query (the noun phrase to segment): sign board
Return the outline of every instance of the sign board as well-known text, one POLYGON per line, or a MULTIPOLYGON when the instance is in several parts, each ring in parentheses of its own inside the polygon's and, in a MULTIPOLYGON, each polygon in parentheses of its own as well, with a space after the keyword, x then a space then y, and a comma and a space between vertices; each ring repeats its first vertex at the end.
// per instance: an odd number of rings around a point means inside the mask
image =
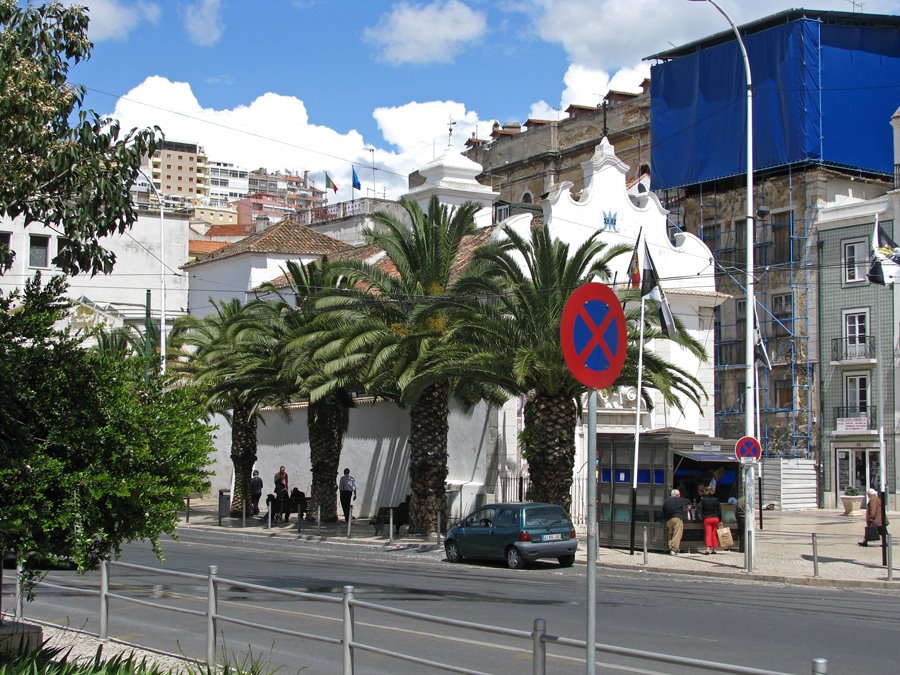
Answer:
POLYGON ((694 452, 718 453, 721 452, 721 445, 716 444, 716 445, 707 442, 703 444, 694 444, 692 447, 694 452))
POLYGON ((609 287, 592 281, 579 287, 570 296, 563 310, 560 326, 561 347, 567 366, 577 380, 592 389, 603 389, 613 385, 617 379, 624 364, 627 348, 627 328, 624 314, 619 299, 609 287))
POLYGON ((735 454, 736 458, 743 462, 755 462, 759 460, 762 454, 760 443, 756 438, 749 436, 745 436, 737 441, 735 447, 735 454))
POLYGON ((868 417, 850 417, 848 418, 837 418, 836 423, 836 431, 855 432, 868 430, 868 417))

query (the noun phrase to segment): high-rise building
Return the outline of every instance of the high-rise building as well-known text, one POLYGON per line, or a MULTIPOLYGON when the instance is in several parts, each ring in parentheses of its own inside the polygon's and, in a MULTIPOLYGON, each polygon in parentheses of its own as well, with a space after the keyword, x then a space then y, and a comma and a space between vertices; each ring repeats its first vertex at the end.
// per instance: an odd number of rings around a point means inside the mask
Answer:
POLYGON ((209 198, 209 169, 204 149, 196 143, 163 140, 150 160, 150 176, 156 188, 167 198, 186 203, 202 202, 209 198))

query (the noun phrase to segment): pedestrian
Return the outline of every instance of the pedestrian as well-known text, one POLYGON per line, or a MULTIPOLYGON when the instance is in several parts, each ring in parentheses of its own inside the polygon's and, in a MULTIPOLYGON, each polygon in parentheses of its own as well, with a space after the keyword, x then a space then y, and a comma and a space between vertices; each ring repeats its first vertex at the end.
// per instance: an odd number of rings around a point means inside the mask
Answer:
POLYGON ((684 529, 684 511, 685 507, 690 501, 686 498, 681 497, 681 492, 677 489, 672 489, 669 498, 665 500, 662 506, 663 517, 665 518, 668 537, 668 544, 671 556, 680 554, 680 545, 684 529))
POLYGON ((284 466, 282 465, 274 477, 275 487, 275 502, 276 512, 282 515, 283 522, 288 522, 290 514, 290 505, 288 489, 289 485, 288 475, 284 466))
POLYGON ((252 505, 252 515, 258 515, 260 511, 259 508, 259 504, 263 489, 263 480, 260 476, 258 470, 253 470, 250 486, 252 505))
POLYGON ((701 497, 700 502, 702 521, 704 525, 706 554, 715 554, 719 544, 717 533, 717 529, 722 517, 721 505, 718 499, 714 494, 714 490, 708 487, 700 487, 700 493, 701 497))
POLYGON ((288 474, 286 472, 285 466, 281 465, 279 471, 275 475, 274 479, 275 487, 275 491, 276 495, 281 489, 287 491, 289 486, 288 474))
POLYGON ((345 468, 338 485, 340 497, 340 501, 346 523, 350 520, 351 504, 351 497, 354 502, 357 496, 356 483, 354 477, 350 475, 350 468, 345 468))
POLYGON ((877 492, 874 488, 867 489, 866 526, 866 530, 863 541, 857 543, 861 546, 867 546, 869 541, 878 541, 884 534, 886 522, 882 517, 882 504, 877 492), (871 537, 869 532, 873 526, 876 530, 878 537, 871 537))

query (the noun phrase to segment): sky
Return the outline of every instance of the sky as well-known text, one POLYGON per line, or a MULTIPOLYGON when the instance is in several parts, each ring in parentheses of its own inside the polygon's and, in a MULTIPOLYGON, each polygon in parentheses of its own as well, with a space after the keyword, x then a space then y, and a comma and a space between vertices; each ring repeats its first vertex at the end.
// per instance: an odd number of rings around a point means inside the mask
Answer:
MULTIPOLYGON (((651 69, 643 57, 731 28, 711 3, 671 0, 77 0, 89 9, 92 57, 72 68, 69 81, 87 86, 86 105, 100 114, 118 118, 123 128, 159 126, 168 139, 200 143, 210 160, 230 162, 247 169, 307 171, 323 190, 326 171, 339 190, 328 195, 331 202, 375 194, 395 199, 406 192, 407 174, 443 153, 449 144, 459 150, 470 136, 488 137, 494 122, 565 118, 569 104, 597 105, 608 90, 636 91, 651 69), (351 170, 356 169, 362 190, 351 191, 351 170)), ((717 0, 738 26, 797 5, 788 0, 717 0)), ((814 9, 900 15, 900 0, 815 0, 814 9)))

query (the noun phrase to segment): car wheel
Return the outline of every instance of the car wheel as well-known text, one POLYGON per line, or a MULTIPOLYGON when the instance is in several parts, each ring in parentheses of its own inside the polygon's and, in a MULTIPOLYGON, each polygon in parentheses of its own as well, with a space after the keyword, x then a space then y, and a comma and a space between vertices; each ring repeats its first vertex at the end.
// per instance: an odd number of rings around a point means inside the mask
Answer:
POLYGON ((525 567, 525 561, 518 550, 515 546, 510 546, 506 551, 506 560, 507 564, 510 569, 521 569, 525 567))
POLYGON ((558 557, 558 561, 560 566, 564 568, 570 567, 574 565, 575 559, 575 555, 567 555, 558 557))
POLYGON ((445 549, 447 560, 452 563, 458 563, 462 561, 463 557, 457 543, 454 541, 450 540, 445 543, 445 549))

